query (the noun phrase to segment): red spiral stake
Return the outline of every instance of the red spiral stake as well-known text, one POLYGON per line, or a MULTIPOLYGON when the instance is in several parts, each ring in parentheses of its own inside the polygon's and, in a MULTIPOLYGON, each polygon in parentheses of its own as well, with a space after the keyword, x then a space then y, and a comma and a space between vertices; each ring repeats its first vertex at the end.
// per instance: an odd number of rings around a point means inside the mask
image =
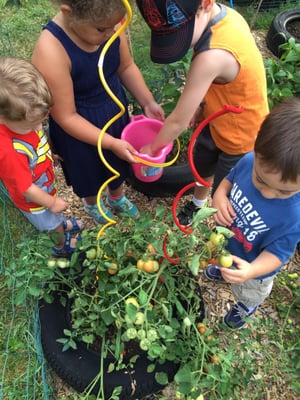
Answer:
POLYGON ((192 230, 180 224, 176 214, 177 207, 179 200, 186 191, 193 187, 200 184, 207 187, 211 186, 210 182, 203 179, 196 170, 193 158, 193 151, 196 140, 198 136, 205 126, 212 120, 226 113, 231 112, 238 114, 242 113, 244 110, 244 108, 240 106, 224 105, 224 107, 220 110, 211 115, 202 121, 195 130, 191 138, 188 148, 188 159, 189 165, 193 174, 195 178, 195 182, 187 185, 179 191, 174 200, 172 208, 172 213, 174 221, 178 228, 185 233, 189 234, 192 233, 192 230))

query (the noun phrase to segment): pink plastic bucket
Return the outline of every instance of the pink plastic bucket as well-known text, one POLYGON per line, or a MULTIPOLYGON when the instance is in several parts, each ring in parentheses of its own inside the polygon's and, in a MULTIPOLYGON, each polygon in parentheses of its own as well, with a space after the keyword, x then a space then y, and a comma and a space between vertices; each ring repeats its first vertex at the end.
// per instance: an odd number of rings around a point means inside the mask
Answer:
MULTIPOLYGON (((121 136, 122 139, 127 141, 138 151, 145 145, 152 142, 160 130, 163 124, 163 122, 140 115, 132 117, 131 121, 123 130, 121 136)), ((139 181, 150 182, 158 180, 161 176, 163 172, 163 167, 150 166, 140 163, 133 163, 132 167, 134 174, 139 181)), ((155 157, 151 157, 148 155, 140 153, 137 154, 138 157, 146 161, 156 164, 161 164, 165 162, 166 157, 173 147, 173 141, 163 148, 160 151, 155 157)))

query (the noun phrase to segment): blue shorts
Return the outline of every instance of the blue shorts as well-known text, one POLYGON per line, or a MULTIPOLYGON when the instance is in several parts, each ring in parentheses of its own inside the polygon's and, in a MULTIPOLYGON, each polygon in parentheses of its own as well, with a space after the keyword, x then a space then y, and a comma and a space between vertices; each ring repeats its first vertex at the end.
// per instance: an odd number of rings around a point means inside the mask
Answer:
POLYGON ((20 210, 23 214, 28 220, 37 230, 42 231, 52 231, 54 230, 63 223, 64 217, 62 213, 57 214, 57 215, 52 212, 48 209, 44 209, 39 212, 33 213, 27 212, 23 210, 20 210))
POLYGON ((193 156, 195 167, 200 176, 204 178, 204 179, 209 177, 214 176, 214 180, 211 194, 213 195, 218 185, 229 172, 235 165, 245 154, 231 155, 224 152, 217 147, 212 138, 208 123, 203 129, 197 138, 193 151, 193 156))

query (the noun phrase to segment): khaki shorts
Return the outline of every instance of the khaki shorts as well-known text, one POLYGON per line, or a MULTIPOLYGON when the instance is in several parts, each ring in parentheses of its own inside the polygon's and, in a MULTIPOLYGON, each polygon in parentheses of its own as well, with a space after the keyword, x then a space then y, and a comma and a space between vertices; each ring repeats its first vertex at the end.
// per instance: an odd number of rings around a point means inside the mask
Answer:
POLYGON ((276 275, 275 275, 262 280, 258 280, 252 279, 242 284, 231 284, 231 288, 236 301, 242 302, 244 304, 249 307, 253 307, 262 304, 265 299, 270 295, 273 286, 273 282, 276 275))

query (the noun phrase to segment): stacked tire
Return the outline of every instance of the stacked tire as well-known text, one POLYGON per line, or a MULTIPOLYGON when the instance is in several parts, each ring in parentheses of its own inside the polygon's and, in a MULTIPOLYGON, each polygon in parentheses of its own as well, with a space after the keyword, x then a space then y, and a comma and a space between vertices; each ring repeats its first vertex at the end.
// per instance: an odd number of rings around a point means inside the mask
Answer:
POLYGON ((277 14, 274 18, 271 24, 266 37, 266 43, 269 50, 276 56, 280 58, 284 51, 279 47, 283 44, 288 42, 290 38, 294 37, 296 43, 300 43, 300 32, 298 37, 296 37, 291 34, 288 29, 289 29, 288 24, 290 23, 299 21, 299 27, 300 25, 300 8, 294 8, 285 10, 277 14))

